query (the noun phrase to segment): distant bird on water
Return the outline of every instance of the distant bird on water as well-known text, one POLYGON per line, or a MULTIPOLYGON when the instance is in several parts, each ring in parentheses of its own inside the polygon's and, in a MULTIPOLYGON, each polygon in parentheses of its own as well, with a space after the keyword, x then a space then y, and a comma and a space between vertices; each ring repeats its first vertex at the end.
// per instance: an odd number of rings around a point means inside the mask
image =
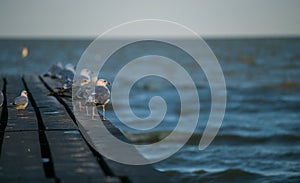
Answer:
POLYGON ((4 99, 4 97, 2 91, 0 91, 0 107, 2 107, 4 99))
POLYGON ((112 84, 104 79, 99 79, 96 84, 95 91, 94 96, 95 94, 95 105, 97 106, 101 106, 102 108, 103 121, 104 120, 106 120, 105 115, 105 106, 110 100, 110 92, 108 88, 107 89, 107 85, 108 85, 112 84))
POLYGON ((21 95, 15 98, 12 104, 12 106, 13 106, 18 110, 18 114, 20 110, 23 110, 25 113, 26 106, 27 108, 28 102, 27 91, 25 90, 24 89, 21 93, 21 95))

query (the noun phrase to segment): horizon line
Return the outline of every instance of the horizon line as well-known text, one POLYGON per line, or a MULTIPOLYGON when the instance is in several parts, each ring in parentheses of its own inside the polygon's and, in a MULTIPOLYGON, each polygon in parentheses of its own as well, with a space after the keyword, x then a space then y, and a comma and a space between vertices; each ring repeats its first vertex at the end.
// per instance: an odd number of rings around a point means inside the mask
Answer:
MULTIPOLYGON (((246 35, 206 35, 200 36, 200 38, 207 39, 265 39, 263 38, 267 39, 286 38, 300 38, 300 34, 273 34, 269 35, 263 34, 252 35, 248 35, 244 34, 246 35)), ((75 39, 82 40, 82 39, 91 40, 95 39, 99 36, 72 36, 58 35, 54 36, 44 35, 43 36, 39 35, 40 36, 0 36, 0 40, 9 40, 7 39, 16 40, 16 39, 23 40, 28 40, 33 39, 31 40, 51 39, 57 39, 68 40, 72 39, 77 40, 75 39)), ((117 37, 115 38, 110 38, 109 40, 131 39, 133 38, 131 37, 117 37)), ((188 37, 171 37, 169 38, 180 39, 191 39, 188 37)))

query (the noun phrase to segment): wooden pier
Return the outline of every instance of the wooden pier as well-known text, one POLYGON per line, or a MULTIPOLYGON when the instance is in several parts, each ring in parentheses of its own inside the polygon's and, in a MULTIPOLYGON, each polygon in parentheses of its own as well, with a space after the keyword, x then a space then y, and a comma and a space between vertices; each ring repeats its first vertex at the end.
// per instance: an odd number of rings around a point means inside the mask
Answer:
MULTIPOLYGON (((76 118, 73 112, 71 100, 57 96, 47 96, 48 93, 53 92, 56 87, 61 85, 54 79, 33 75, 15 76, 0 76, 0 88, 3 92, 5 97, 3 106, 0 109, 1 118, 0 129, 0 182, 83 182, 116 183, 137 183, 170 182, 165 175, 155 170, 151 165, 139 166, 121 164, 108 159, 102 156, 89 145, 79 129, 76 118), (8 104, 13 101, 14 97, 18 96, 23 89, 27 89, 29 102, 27 109, 26 115, 18 115, 16 110, 8 104)), ((108 121, 106 124, 115 135, 124 140, 128 140, 117 128, 108 121)))

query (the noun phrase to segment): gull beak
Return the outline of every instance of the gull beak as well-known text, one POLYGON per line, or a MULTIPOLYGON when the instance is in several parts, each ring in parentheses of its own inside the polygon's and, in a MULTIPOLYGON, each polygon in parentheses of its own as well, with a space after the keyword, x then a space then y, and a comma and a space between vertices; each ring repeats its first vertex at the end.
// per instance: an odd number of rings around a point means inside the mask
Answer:
POLYGON ((112 85, 112 83, 110 82, 108 82, 108 85, 112 85))

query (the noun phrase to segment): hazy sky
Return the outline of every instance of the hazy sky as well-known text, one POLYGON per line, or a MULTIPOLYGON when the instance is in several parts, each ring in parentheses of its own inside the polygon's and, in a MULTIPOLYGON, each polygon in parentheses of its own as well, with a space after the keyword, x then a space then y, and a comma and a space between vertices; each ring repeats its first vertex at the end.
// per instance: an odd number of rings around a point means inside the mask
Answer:
POLYGON ((210 0, 206 1, 200 0, 194 0, 190 1, 186 0, 153 0, 145 1, 139 0, 133 1, 127 0, 109 0, 105 1, 101 0, 86 1, 78 0, 71 0, 62 2, 61 0, 41 1, 43 0, 0 0, 0 37, 57 37, 61 36, 66 37, 73 37, 82 36, 94 37, 112 27, 125 22, 133 20, 149 18, 169 20, 177 22, 190 28, 202 36, 255 36, 260 35, 265 36, 288 35, 300 35, 300 0, 210 0))

